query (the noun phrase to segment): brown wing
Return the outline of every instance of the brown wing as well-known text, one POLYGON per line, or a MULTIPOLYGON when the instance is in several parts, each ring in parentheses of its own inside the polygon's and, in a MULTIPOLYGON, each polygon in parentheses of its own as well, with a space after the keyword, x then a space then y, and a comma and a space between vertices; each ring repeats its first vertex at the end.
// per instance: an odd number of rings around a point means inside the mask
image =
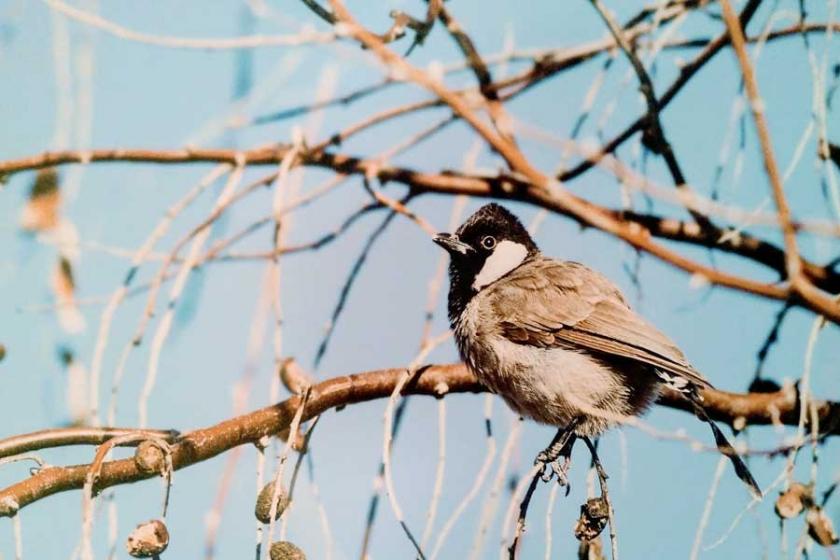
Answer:
POLYGON ((638 361, 679 376, 703 387, 711 387, 710 383, 692 366, 673 342, 633 311, 626 303, 617 287, 600 274, 578 263, 538 258, 508 275, 504 281, 491 286, 487 295, 500 322, 501 334, 513 342, 545 348, 568 345, 638 361))

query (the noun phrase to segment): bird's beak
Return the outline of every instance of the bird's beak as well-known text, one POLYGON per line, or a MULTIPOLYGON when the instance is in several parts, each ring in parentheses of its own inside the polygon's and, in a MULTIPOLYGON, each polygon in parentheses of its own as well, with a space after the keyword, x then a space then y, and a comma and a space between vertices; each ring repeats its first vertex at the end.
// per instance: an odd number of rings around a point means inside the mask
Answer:
POLYGON ((452 255, 466 255, 473 251, 471 246, 458 240, 456 237, 448 233, 440 233, 433 237, 434 242, 443 248, 452 255))

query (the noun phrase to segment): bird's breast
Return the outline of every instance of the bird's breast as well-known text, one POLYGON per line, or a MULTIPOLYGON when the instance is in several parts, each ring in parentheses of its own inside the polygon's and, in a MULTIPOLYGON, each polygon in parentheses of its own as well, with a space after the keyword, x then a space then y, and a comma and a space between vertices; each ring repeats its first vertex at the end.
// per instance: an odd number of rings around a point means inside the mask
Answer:
POLYGON ((587 423, 587 431, 594 434, 604 429, 615 416, 631 412, 627 406, 629 395, 619 373, 586 352, 565 348, 540 348, 513 342, 503 337, 490 318, 483 316, 479 309, 468 307, 453 326, 455 337, 462 359, 484 385, 504 398, 515 412, 550 425, 565 425, 574 417, 593 417, 587 423))

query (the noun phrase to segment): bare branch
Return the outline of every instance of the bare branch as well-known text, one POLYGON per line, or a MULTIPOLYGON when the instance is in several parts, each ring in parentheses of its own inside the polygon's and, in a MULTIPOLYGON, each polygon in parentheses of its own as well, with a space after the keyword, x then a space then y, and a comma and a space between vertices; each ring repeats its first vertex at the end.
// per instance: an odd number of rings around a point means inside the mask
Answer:
POLYGON ((295 35, 262 36, 258 35, 248 37, 197 39, 154 35, 138 32, 127 28, 96 15, 79 9, 60 0, 45 0, 48 5, 68 17, 122 39, 163 47, 208 50, 249 49, 258 47, 279 46, 289 47, 302 45, 310 43, 325 43, 335 41, 337 37, 336 33, 323 33, 311 31, 304 31, 295 35))
MULTIPOLYGON (((659 100, 658 109, 660 113, 676 96, 695 74, 730 43, 729 32, 725 32, 708 43, 705 47, 692 61, 681 68, 679 75, 659 100)), ((639 118, 623 131, 601 146, 600 154, 605 155, 613 152, 636 133, 643 130, 647 122, 646 115, 639 118)), ((588 158, 573 168, 558 174, 558 180, 567 181, 582 174, 598 162, 598 157, 588 158)), ((739 20, 742 26, 746 25, 753 17, 762 0, 749 0, 741 13, 739 20)))
MULTIPOLYGON (((649 149, 664 159, 677 189, 688 190, 687 182, 670 143, 667 139, 662 126, 659 114, 660 104, 655 93, 654 85, 649 75, 641 61, 619 27, 613 16, 600 0, 590 0, 605 23, 618 44, 629 60, 640 82, 640 89, 645 99, 648 112, 645 119, 649 121, 644 130, 642 142, 649 149)), ((714 228, 712 222, 706 215, 694 210, 688 210, 695 220, 706 228, 714 228)))
MULTIPOLYGON (((319 151, 301 153, 301 164, 331 169, 342 174, 354 174, 377 178, 381 183, 396 182, 410 187, 414 193, 466 194, 471 196, 505 198, 527 202, 573 219, 585 226, 594 227, 620 238, 637 248, 647 252, 690 274, 699 274, 712 283, 786 302, 793 295, 786 286, 767 284, 723 272, 688 259, 651 240, 656 237, 712 248, 744 256, 767 266, 780 273, 784 273, 785 252, 772 244, 745 234, 721 242, 721 230, 705 230, 698 224, 685 223, 674 219, 614 210, 583 200, 568 192, 548 192, 518 175, 479 175, 455 172, 427 173, 411 169, 384 165, 380 162, 342 154, 319 151)), ((134 149, 48 152, 36 156, 0 162, 0 175, 63 164, 97 162, 142 162, 164 164, 199 163, 229 163, 244 162, 251 165, 278 165, 291 147, 285 144, 248 150, 202 149, 158 150, 134 149)), ((802 259, 802 271, 818 286, 834 293, 840 292, 840 275, 830 267, 823 267, 802 259)), ((809 301, 794 300, 796 304, 827 315, 834 322, 840 321, 840 313, 809 301)))
MULTIPOLYGON (((294 396, 282 402, 202 429, 186 433, 170 446, 173 469, 178 470, 209 459, 240 445, 258 443, 262 438, 287 430, 300 404, 301 396, 294 396)), ((799 402, 794 391, 789 389, 771 393, 732 393, 710 389, 702 392, 706 409, 711 418, 731 424, 762 425, 777 423, 797 425, 799 421, 799 402)), ((302 421, 306 421, 328 410, 366 401, 389 397, 405 373, 404 367, 368 372, 333 378, 313 386, 302 421)), ((56 493, 83 488, 90 465, 48 467, 40 470, 30 478, 0 491, 0 517, 12 516, 22 507, 56 493)), ((462 364, 423 367, 405 388, 403 394, 442 397, 450 393, 481 392, 485 390, 462 364)), ((153 474, 142 472, 131 458, 103 463, 93 491, 100 491, 106 488, 150 478, 153 474)), ((822 434, 840 435, 840 402, 812 401, 822 434)), ((693 406, 678 393, 667 390, 660 396, 659 405, 691 412, 693 406)))
MULTIPOLYGON (((173 441, 179 436, 179 432, 175 430, 140 430, 129 428, 109 428, 76 427, 72 428, 57 428, 13 436, 0 441, 0 458, 8 457, 33 451, 59 447, 78 445, 99 445, 114 438, 137 434, 150 438, 158 438, 168 441, 173 441)), ((133 446, 138 442, 127 442, 123 445, 133 446)))
POLYGON ((780 172, 775 159, 767 121, 764 111, 764 104, 759 92, 754 69, 746 49, 744 35, 739 21, 728 0, 721 0, 724 18, 731 37, 732 44, 740 64, 753 116, 758 134, 767 175, 771 185, 774 199, 780 216, 786 256, 786 271, 792 288, 798 296, 806 300, 809 304, 821 308, 824 315, 840 317, 840 304, 819 291, 809 282, 802 269, 796 237, 796 231, 792 223, 791 212, 785 194, 780 172))

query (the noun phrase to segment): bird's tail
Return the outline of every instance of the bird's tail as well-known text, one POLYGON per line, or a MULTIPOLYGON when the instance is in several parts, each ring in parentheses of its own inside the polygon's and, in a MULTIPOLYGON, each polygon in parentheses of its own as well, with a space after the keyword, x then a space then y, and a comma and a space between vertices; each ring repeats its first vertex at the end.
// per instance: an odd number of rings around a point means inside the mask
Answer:
POLYGON ((718 450, 729 459, 732 464, 737 476, 748 488, 754 498, 759 499, 762 497, 762 493, 758 485, 747 466, 729 441, 717 425, 709 416, 704 408, 703 401, 696 387, 691 387, 682 393, 691 401, 695 415, 701 420, 708 424, 713 433, 718 450))

